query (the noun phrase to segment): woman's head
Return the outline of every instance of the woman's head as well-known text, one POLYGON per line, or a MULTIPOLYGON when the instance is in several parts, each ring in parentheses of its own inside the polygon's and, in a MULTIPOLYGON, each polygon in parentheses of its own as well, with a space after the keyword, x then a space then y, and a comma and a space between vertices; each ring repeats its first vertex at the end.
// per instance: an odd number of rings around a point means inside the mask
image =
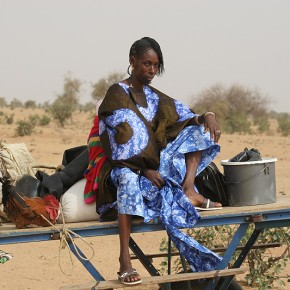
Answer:
MULTIPOLYGON (((161 75, 164 71, 164 64, 162 52, 160 47, 158 43, 153 39, 149 37, 144 37, 134 42, 130 49, 129 54, 129 61, 133 71, 139 69, 142 64, 142 60, 144 61, 144 65, 146 65, 146 61, 150 61, 150 65, 155 69, 154 75, 157 74, 157 75, 161 75)), ((129 71, 129 67, 128 70, 129 75, 129 71)), ((147 65, 149 65, 148 62, 147 65)))

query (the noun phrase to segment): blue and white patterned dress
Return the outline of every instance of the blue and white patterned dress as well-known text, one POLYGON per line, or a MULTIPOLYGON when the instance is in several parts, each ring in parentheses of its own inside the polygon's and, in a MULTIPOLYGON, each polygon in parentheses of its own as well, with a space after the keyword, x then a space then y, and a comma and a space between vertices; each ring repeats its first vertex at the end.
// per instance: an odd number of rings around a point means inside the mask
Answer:
MULTIPOLYGON (((222 258, 208 249, 199 244, 192 238, 186 235, 180 228, 189 228, 195 225, 200 218, 199 214, 184 193, 182 189, 181 185, 186 173, 185 153, 199 151, 203 151, 200 163, 198 166, 197 174, 203 170, 215 157, 218 153, 220 149, 219 145, 214 143, 208 132, 204 133, 204 127, 195 125, 185 127, 173 141, 169 142, 165 148, 160 152, 160 165, 158 171, 167 184, 160 190, 152 184, 147 178, 137 175, 134 171, 127 167, 114 167, 111 173, 111 179, 117 190, 117 208, 119 213, 143 217, 145 222, 147 222, 156 217, 160 217, 170 237, 180 252, 189 262, 193 271, 204 271, 216 269, 222 258)), ((148 135, 146 129, 142 121, 134 112, 126 108, 119 110, 110 116, 108 116, 106 120, 100 121, 100 133, 107 131, 110 141, 113 160, 123 160, 138 154, 148 142, 148 135), (132 138, 124 144, 117 144, 114 138, 114 127, 123 122, 127 122, 132 129, 132 138)), ((149 87, 145 85, 144 90, 148 106, 145 108, 137 105, 137 107, 148 122, 152 121, 157 111, 159 99, 158 95, 149 87)), ((179 102, 175 100, 174 102, 179 118, 178 123, 196 116, 190 109, 179 102)), ((118 84, 129 94, 129 87, 122 83, 118 84)))

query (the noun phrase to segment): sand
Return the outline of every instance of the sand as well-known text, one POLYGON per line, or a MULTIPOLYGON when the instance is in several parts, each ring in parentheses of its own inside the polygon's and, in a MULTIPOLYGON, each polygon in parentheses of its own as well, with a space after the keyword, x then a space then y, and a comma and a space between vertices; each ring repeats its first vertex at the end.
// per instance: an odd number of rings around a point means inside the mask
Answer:
MULTIPOLYGON (((59 241, 48 241, 23 244, 1 245, 0 249, 13 254, 14 258, 4 264, 0 264, 1 272, 0 289, 58 289, 63 286, 80 284, 92 281, 92 277, 74 257, 72 267, 68 252, 63 250, 60 257, 60 266, 58 261, 59 241), (63 269, 67 274, 62 273, 63 269)), ((46 128, 37 126, 31 136, 19 137, 15 136, 16 121, 20 119, 27 119, 30 114, 43 114, 42 110, 38 109, 32 110, 25 109, 9 111, 5 109, 0 109, 6 114, 14 114, 14 121, 13 125, 0 124, 0 138, 7 143, 25 143, 36 164, 57 165, 61 164, 63 150, 76 146, 85 145, 93 120, 93 113, 80 112, 75 114, 73 118, 64 128, 59 128, 52 120, 46 128)), ((263 157, 277 157, 276 167, 277 196, 290 194, 289 170, 290 154, 289 148, 290 144, 290 137, 282 137, 277 131, 277 124, 272 121, 271 132, 267 134, 243 135, 236 134, 232 135, 222 134, 221 142, 221 152, 215 161, 222 172, 224 170, 219 161, 230 158, 241 151, 246 147, 251 148, 258 148, 263 157)), ((92 263, 99 267, 101 274, 107 279, 115 279, 118 268, 118 236, 112 234, 111 236, 90 238, 86 239, 95 251, 92 263)), ((162 238, 167 235, 163 232, 134 234, 133 237, 145 253, 157 253, 162 238)), ((147 271, 143 269, 139 262, 134 260, 133 264, 143 276, 148 276, 147 271)), ((154 259, 155 267, 160 268, 161 259, 154 259)), ((158 287, 143 287, 137 289, 158 289, 158 287)), ((284 289, 289 289, 289 282, 284 289)), ((286 268, 286 274, 290 272, 286 268)))

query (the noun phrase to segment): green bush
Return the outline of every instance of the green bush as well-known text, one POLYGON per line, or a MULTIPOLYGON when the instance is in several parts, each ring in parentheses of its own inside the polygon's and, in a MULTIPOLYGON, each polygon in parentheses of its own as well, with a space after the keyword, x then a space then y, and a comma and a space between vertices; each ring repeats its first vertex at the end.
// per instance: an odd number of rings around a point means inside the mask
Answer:
POLYGON ((0 111, 0 123, 3 124, 5 123, 11 125, 9 124, 13 124, 14 120, 14 114, 9 114, 11 115, 4 114, 4 112, 0 111))
POLYGON ((290 115, 287 113, 282 113, 277 116, 277 117, 279 132, 283 135, 281 136, 286 136, 290 135, 290 115))
POLYGON ((45 115, 43 115, 39 120, 39 125, 42 126, 46 126, 50 123, 51 119, 49 116, 45 115))
POLYGON ((87 112, 93 112, 95 113, 96 108, 96 104, 93 102, 88 102, 84 104, 81 108, 82 111, 87 112))
POLYGON ((29 116, 29 121, 35 126, 39 124, 40 116, 38 114, 34 114, 29 116))
POLYGON ((22 136, 31 135, 34 129, 35 125, 34 123, 30 121, 21 120, 17 122, 16 133, 17 136, 22 136))
POLYGON ((267 104, 270 102, 256 90, 250 90, 238 85, 233 85, 228 88, 219 84, 217 84, 199 94, 192 106, 194 112, 201 114, 207 111, 211 111, 215 112, 217 119, 222 130, 227 133, 252 133, 252 124, 257 124, 259 132, 264 132, 269 129, 269 115, 267 111, 267 104))
POLYGON ((73 113, 79 106, 80 89, 81 85, 82 84, 80 80, 76 79, 72 79, 71 75, 66 75, 68 76, 65 76, 63 93, 57 97, 57 98, 54 102, 50 107, 50 111, 54 120, 63 128, 67 120, 72 118, 73 113))
POLYGON ((7 115, 5 115, 6 123, 10 125, 11 124, 13 124, 14 120, 14 114, 10 114, 9 116, 7 115))
POLYGON ((19 100, 15 98, 10 102, 10 108, 12 109, 19 108, 23 108, 23 103, 19 100))
POLYGON ((269 118, 268 116, 261 116, 254 120, 254 125, 258 126, 258 131, 261 133, 268 132, 270 127, 269 118))
POLYGON ((37 106, 36 102, 32 100, 29 100, 25 102, 24 105, 25 108, 32 108, 33 109, 37 108, 37 106))
POLYGON ((224 131, 231 134, 234 133, 246 133, 251 134, 252 132, 251 125, 251 121, 247 119, 247 117, 246 116, 242 114, 237 113, 229 117, 228 117, 223 120, 222 127, 223 131, 224 131))
POLYGON ((0 107, 7 107, 7 103, 5 98, 4 97, 0 97, 0 107))
POLYGON ((65 102, 60 98, 58 98, 52 105, 50 108, 50 111, 52 115, 54 120, 62 127, 64 127, 67 120, 72 118, 73 110, 74 112, 74 107, 71 103, 67 103, 65 102))

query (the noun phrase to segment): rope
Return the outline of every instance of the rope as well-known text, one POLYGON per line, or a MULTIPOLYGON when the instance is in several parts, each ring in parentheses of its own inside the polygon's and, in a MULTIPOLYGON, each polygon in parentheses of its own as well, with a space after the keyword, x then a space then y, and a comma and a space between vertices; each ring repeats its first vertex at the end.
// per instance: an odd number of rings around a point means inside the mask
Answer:
POLYGON ((70 241, 74 248, 78 259, 85 261, 90 261, 94 256, 94 250, 92 246, 82 237, 71 230, 65 225, 65 221, 61 205, 60 206, 60 213, 62 217, 62 228, 61 230, 51 223, 47 218, 42 215, 40 216, 45 220, 56 230, 60 233, 60 243, 58 257, 58 261, 59 267, 61 271, 64 275, 66 275, 70 276, 73 270, 73 262, 71 253, 68 241, 70 241), (61 250, 66 248, 67 247, 68 248, 71 264, 71 273, 65 273, 65 272, 62 267, 60 261, 60 256, 61 250), (92 252, 91 258, 87 258, 81 254, 77 248, 73 238, 73 236, 74 236, 81 239, 85 244, 91 248, 92 252))

